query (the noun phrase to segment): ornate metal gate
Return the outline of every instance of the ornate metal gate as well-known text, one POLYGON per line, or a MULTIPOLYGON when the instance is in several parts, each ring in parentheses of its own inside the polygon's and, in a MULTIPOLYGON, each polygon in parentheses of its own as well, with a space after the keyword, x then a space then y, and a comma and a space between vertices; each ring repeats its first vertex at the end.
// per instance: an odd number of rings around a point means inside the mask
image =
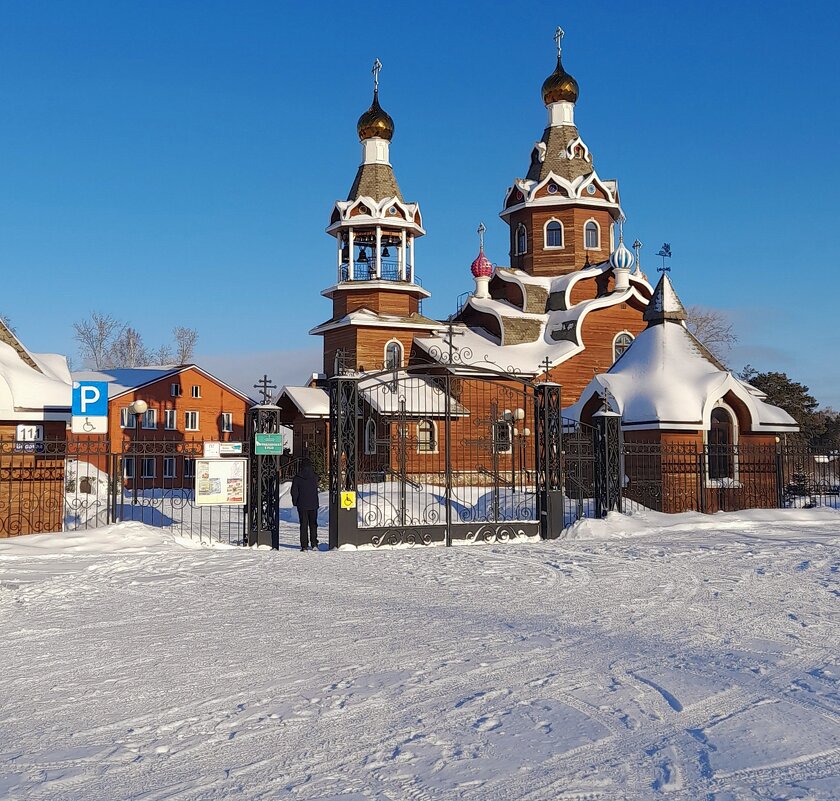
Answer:
POLYGON ((560 388, 555 385, 534 385, 516 376, 470 368, 454 371, 425 366, 360 376, 338 376, 331 381, 331 546, 345 544, 378 546, 488 542, 556 536, 563 526, 556 516, 562 508, 560 469, 560 388))

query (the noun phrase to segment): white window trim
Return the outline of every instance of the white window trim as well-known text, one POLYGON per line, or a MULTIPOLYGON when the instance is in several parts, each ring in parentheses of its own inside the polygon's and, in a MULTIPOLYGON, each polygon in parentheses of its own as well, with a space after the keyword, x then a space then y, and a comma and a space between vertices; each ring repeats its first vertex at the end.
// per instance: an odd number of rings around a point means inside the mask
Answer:
POLYGON ((156 478, 156 457, 141 457, 141 479, 152 479, 156 478), (145 468, 148 464, 151 464, 152 469, 151 473, 147 473, 145 468))
POLYGON ((120 412, 120 427, 124 429, 136 429, 136 416, 130 412, 130 407, 121 407, 120 412), (127 425, 125 422, 126 418, 129 422, 127 425))
POLYGON ((617 356, 615 351, 616 345, 618 338, 625 334, 631 338, 631 345, 635 338, 632 332, 625 330, 617 332, 612 342, 612 347, 613 363, 615 363, 619 357, 617 356))
POLYGON ((187 456, 184 460, 184 465, 183 478, 195 478, 195 459, 187 456))
POLYGON ((439 453, 439 444, 437 423, 433 420, 429 418, 425 418, 416 424, 417 446, 417 453, 424 454, 435 454, 439 453), (429 449, 421 448, 420 424, 425 422, 430 423, 432 428, 431 432, 434 449, 429 449))
POLYGON ((182 397, 182 387, 180 383, 170 383, 170 393, 171 397, 182 397))
POLYGON ((148 408, 146 412, 142 415, 141 422, 142 429, 151 430, 157 429, 158 425, 157 409, 153 408, 148 408), (153 421, 153 424, 147 426, 147 416, 150 416, 153 421))
POLYGON ((187 410, 184 414, 185 427, 184 431, 196 431, 200 430, 200 419, 199 412, 195 410, 187 410), (195 415, 195 426, 189 426, 187 422, 189 418, 189 415, 195 415))
POLYGON ((164 430, 177 430, 177 409, 164 409, 164 430), (168 418, 171 414, 173 423, 172 426, 168 425, 168 418))
POLYGON ((544 249, 549 250, 558 250, 565 249, 565 229, 562 221, 554 217, 553 217, 546 221, 543 231, 543 235, 544 249), (558 223, 560 225, 561 245, 548 245, 548 225, 554 222, 558 223))
POLYGON ((201 389, 200 385, 191 385, 191 393, 190 397, 194 399, 201 399, 201 389))
POLYGON ((601 242, 602 236, 601 227, 597 220, 593 218, 589 218, 584 222, 583 229, 583 244, 585 250, 601 250, 601 242), (587 240, 586 234, 587 228, 590 223, 593 223, 596 227, 598 234, 597 246, 593 247, 587 246, 586 242, 587 240))
POLYGON ((377 436, 376 429, 376 422, 370 417, 365 424, 364 437, 364 451, 365 455, 376 455, 376 440, 377 436), (371 434, 371 426, 372 428, 372 437, 371 434))
POLYGON ((528 234, 527 227, 524 223, 519 223, 516 228, 514 234, 514 255, 518 256, 527 254, 528 250, 527 239, 528 234), (520 231, 524 231, 524 247, 521 251, 519 247, 520 231))
POLYGON ((122 464, 122 473, 123 479, 133 480, 135 472, 135 457, 131 456, 127 457, 123 457, 122 464))
POLYGON ((233 418, 232 413, 228 412, 221 412, 221 416, 220 429, 222 433, 232 433, 233 429, 233 418))
POLYGON ((399 347, 399 352, 400 354, 398 368, 402 368, 404 364, 404 348, 402 344, 399 340, 392 338, 385 345, 383 350, 384 358, 383 364, 385 365, 385 369, 391 369, 388 365, 388 349, 390 345, 395 344, 399 347))
POLYGON ((172 479, 177 478, 177 467, 176 458, 172 456, 168 456, 163 458, 163 478, 167 478, 172 479), (167 468, 170 464, 172 468, 170 472, 167 468))
POLYGON ((738 419, 734 409, 721 399, 716 402, 710 412, 710 418, 709 427, 704 430, 703 435, 705 467, 705 487, 710 488, 739 488, 743 486, 740 480, 739 449, 740 433, 738 419), (732 420, 733 472, 732 477, 718 478, 709 478, 710 470, 708 448, 708 440, 711 424, 711 411, 717 408, 721 408, 727 411, 732 420))

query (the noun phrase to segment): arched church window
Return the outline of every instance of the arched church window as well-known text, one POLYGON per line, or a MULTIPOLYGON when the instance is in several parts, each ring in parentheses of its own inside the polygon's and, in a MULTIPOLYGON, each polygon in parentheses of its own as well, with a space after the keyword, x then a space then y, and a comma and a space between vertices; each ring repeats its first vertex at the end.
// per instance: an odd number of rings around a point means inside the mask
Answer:
POLYGON ((735 479, 735 449, 736 425, 729 410, 720 406, 712 409, 710 429, 708 433, 708 478, 716 480, 730 478, 735 479))
POLYGON ((524 224, 521 223, 517 226, 515 238, 515 255, 521 255, 527 253, 527 230, 524 224))
POLYGON ((613 358, 616 362, 622 354, 629 348, 633 341, 633 336, 627 332, 620 332, 615 338, 613 344, 613 358))
POLYGON ((423 453, 433 453, 437 452, 436 426, 433 420, 423 419, 417 425, 417 451, 423 453))
POLYGON ((561 248, 564 246, 563 237, 563 226, 558 220, 552 220, 547 223, 545 231, 545 240, 547 248, 561 248))
POLYGON ((366 421, 364 435, 364 453, 367 455, 371 455, 376 453, 376 422, 371 418, 366 421))
POLYGON ((402 367, 403 361, 403 349, 401 343, 395 340, 388 342, 385 348, 385 360, 384 358, 385 369, 393 370, 402 367))
POLYGON ((584 229, 584 245, 586 249, 600 249, 600 229, 597 222, 593 220, 590 220, 586 222, 584 229))

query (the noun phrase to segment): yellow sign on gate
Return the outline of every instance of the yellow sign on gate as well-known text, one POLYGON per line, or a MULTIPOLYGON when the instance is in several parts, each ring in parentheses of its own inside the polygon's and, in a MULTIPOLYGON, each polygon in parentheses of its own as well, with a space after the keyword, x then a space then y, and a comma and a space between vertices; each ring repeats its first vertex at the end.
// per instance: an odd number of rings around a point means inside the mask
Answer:
POLYGON ((341 491, 341 508, 346 509, 352 509, 356 507, 356 491, 341 491))

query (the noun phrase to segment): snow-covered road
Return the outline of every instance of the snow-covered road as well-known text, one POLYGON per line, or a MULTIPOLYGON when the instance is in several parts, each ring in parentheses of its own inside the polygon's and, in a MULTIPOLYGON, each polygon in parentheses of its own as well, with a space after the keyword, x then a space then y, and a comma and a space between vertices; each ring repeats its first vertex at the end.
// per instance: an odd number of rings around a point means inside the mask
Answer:
POLYGON ((724 515, 662 515, 583 522, 571 530, 579 539, 541 544, 307 554, 199 546, 132 522, 96 532, 30 537, 0 542, 0 798, 46 801, 250 799, 494 799, 839 799, 840 790, 840 512, 793 510, 724 515))

